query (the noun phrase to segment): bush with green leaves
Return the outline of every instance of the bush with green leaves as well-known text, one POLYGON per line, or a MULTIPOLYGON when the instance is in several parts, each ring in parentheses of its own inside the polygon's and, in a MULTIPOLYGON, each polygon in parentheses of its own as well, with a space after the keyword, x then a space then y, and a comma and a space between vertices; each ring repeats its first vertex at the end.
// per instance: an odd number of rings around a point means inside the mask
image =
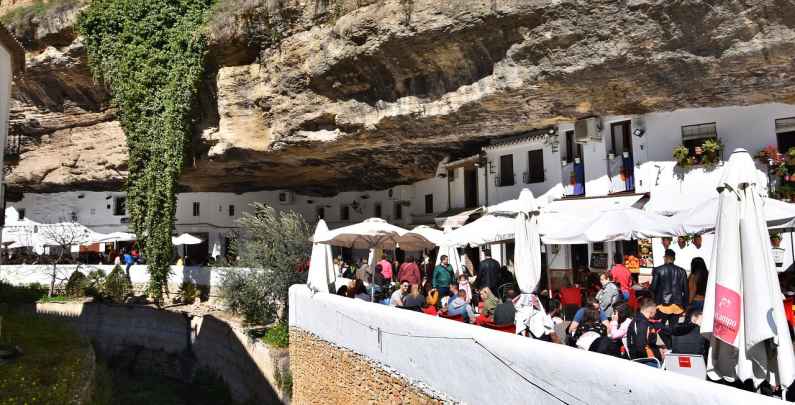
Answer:
POLYGON ((124 303, 127 297, 131 295, 132 289, 129 281, 124 271, 121 266, 116 265, 111 272, 105 279, 103 287, 103 295, 113 303, 124 303))
POLYGON ((117 116, 125 133, 129 152, 128 162, 127 201, 131 226, 140 239, 150 272, 149 293, 159 305, 166 291, 172 253, 171 237, 175 219, 177 180, 183 168, 195 117, 193 110, 196 104, 199 85, 204 75, 207 49, 206 20, 213 0, 93 0, 78 19, 78 31, 84 38, 89 64, 96 78, 108 86, 118 111, 117 116))
POLYGON ((199 294, 196 284, 190 281, 184 281, 180 286, 178 292, 179 297, 179 301, 184 304, 193 304, 196 298, 199 294))
POLYGON ((267 325, 277 319, 286 320, 288 309, 288 290, 291 285, 305 283, 307 278, 306 266, 311 250, 311 233, 308 225, 301 215, 293 211, 277 211, 271 206, 255 203, 253 207, 253 213, 244 213, 243 217, 238 221, 243 230, 238 245, 241 267, 227 269, 222 276, 221 295, 232 311, 243 316, 245 323, 249 325, 267 325))
POLYGON ((67 297, 73 298, 84 297, 88 283, 87 277, 80 271, 76 269, 70 276, 65 287, 65 293, 67 297))
POLYGON ((289 346, 289 327, 287 322, 278 322, 271 327, 267 329, 266 333, 262 338, 263 342, 271 346, 279 348, 285 348, 289 346))
POLYGON ((96 269, 89 272, 86 278, 87 282, 85 293, 86 296, 95 298, 96 299, 101 299, 101 296, 105 280, 106 274, 102 269, 96 269))

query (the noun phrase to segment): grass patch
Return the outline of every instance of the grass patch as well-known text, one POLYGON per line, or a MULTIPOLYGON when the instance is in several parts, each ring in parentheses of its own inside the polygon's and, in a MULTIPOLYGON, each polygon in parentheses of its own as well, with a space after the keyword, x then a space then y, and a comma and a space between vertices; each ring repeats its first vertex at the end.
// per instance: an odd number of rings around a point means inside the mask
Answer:
POLYGON ((263 342, 271 346, 279 348, 287 348, 289 345, 289 328, 286 322, 279 322, 273 326, 268 329, 262 339, 263 342))
POLYGON ((40 403, 49 404, 64 404, 72 402, 75 394, 83 382, 81 376, 82 370, 87 366, 86 351, 88 343, 79 337, 73 329, 63 322, 17 313, 9 313, 3 316, 2 334, 0 343, 18 345, 24 354, 11 363, 0 365, 0 404, 40 403))
POLYGON ((38 302, 43 303, 64 302, 68 301, 68 297, 61 295, 57 295, 50 297, 46 295, 43 295, 38 301, 38 302))

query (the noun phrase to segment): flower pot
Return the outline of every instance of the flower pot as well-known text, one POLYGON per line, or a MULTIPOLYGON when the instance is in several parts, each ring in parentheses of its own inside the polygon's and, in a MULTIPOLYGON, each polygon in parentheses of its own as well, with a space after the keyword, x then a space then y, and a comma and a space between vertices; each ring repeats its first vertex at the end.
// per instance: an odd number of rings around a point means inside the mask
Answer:
POLYGON ((608 160, 614 160, 616 156, 614 155, 616 154, 610 153, 608 155, 608 160))
POLYGON ((568 163, 566 160, 561 160, 561 166, 565 167, 568 163))
POLYGON ((772 246, 772 247, 776 248, 780 247, 781 241, 781 239, 779 238, 772 238, 770 239, 772 246))
POLYGON ((579 164, 581 163, 581 159, 579 158, 575 158, 574 161, 575 164, 579 164))
POLYGON ((630 156, 629 152, 626 151, 622 153, 623 157, 624 158, 629 158, 630 156))

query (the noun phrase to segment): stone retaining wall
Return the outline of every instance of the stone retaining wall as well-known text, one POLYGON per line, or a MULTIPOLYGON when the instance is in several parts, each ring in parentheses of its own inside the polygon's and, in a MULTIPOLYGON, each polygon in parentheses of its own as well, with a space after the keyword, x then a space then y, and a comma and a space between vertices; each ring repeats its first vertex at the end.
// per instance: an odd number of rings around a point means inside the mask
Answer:
POLYGON ((290 328, 290 359, 293 381, 293 400, 297 404, 438 404, 442 402, 414 386, 405 378, 387 370, 376 363, 351 351, 337 347, 313 335, 295 328, 290 328))
POLYGON ((99 355, 109 358, 119 355, 120 361, 130 358, 130 351, 139 351, 131 358, 133 362, 151 362, 154 367, 173 370, 161 370, 166 375, 177 378, 189 378, 197 367, 206 367, 219 375, 228 385, 234 399, 241 402, 252 400, 257 403, 276 404, 290 401, 276 385, 275 368, 289 369, 287 350, 271 348, 259 341, 251 340, 240 326, 234 323, 211 316, 190 316, 186 314, 140 306, 85 303, 38 303, 35 309, 36 313, 74 322, 79 333, 91 339, 99 355))

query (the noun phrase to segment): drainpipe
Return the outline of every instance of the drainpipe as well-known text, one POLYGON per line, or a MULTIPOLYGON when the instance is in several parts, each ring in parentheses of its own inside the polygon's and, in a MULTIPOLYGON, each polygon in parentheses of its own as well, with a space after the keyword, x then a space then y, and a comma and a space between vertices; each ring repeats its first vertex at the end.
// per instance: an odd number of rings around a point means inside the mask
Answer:
MULTIPOLYGON (((451 203, 451 188, 450 183, 451 185, 450 176, 450 169, 446 168, 448 176, 446 178, 447 182, 448 200, 448 210, 449 212, 452 208, 451 203)), ((454 170, 453 168, 453 174, 454 172, 455 168, 454 170)))
POLYGON ((487 208, 489 205, 489 195, 488 188, 489 184, 488 177, 488 173, 489 169, 487 159, 484 159, 485 163, 482 166, 484 170, 484 182, 485 200, 485 204, 484 204, 487 208))

